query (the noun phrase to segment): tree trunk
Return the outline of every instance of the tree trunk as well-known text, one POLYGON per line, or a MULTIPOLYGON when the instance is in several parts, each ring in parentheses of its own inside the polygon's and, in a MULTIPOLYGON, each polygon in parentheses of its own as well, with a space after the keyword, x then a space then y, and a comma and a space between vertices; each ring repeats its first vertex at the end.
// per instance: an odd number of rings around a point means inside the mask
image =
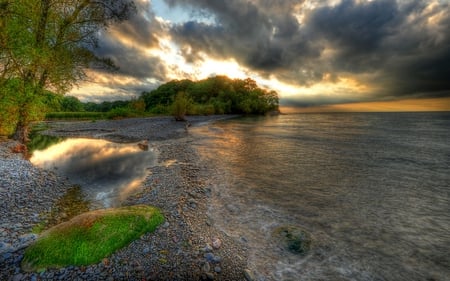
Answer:
POLYGON ((13 139, 14 139, 22 143, 23 144, 25 144, 30 141, 29 136, 29 125, 24 122, 19 122, 19 123, 16 128, 15 135, 14 133, 13 139))

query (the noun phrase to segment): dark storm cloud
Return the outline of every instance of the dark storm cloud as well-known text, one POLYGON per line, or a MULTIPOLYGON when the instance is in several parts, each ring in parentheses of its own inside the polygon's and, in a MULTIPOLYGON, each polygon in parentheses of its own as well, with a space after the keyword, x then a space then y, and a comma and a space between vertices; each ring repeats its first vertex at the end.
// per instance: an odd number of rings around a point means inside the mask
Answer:
POLYGON ((126 45, 119 41, 107 36, 102 38, 100 46, 96 51, 97 55, 101 57, 105 57, 111 59, 118 68, 117 73, 133 77, 140 79, 150 77, 163 81, 165 78, 165 68, 163 62, 157 57, 150 57, 145 53, 143 49, 126 45))
POLYGON ((246 0, 214 1, 202 0, 165 0, 170 5, 189 6, 212 14, 216 22, 212 24, 193 21, 172 26, 171 35, 181 46, 190 46, 194 52, 205 52, 212 56, 222 58, 235 58, 239 63, 256 71, 263 75, 275 74, 280 80, 298 85, 311 85, 321 81, 327 73, 335 77, 350 75, 362 79, 363 83, 384 89, 379 93, 383 98, 399 96, 449 96, 450 88, 450 31, 450 4, 445 1, 397 1, 393 0, 365 1, 344 0, 333 6, 327 6, 324 1, 317 1, 320 5, 305 12, 301 21, 293 13, 302 13, 302 1, 246 0))
POLYGON ((445 30, 450 30, 449 18, 450 14, 449 4, 440 3, 442 6, 429 7, 427 1, 414 1, 402 6, 391 0, 369 2, 365 4, 357 4, 353 1, 344 1, 334 8, 326 7, 316 10, 308 20, 309 27, 322 37, 338 51, 332 62, 332 70, 339 72, 349 72, 355 74, 377 72, 374 80, 369 82, 388 85, 385 95, 423 95, 430 96, 443 95, 450 90, 450 82, 447 77, 450 72, 450 37, 445 30), (430 26, 430 19, 434 16, 438 16, 442 11, 446 11, 447 16, 436 18, 437 22, 430 26))
POLYGON ((138 8, 137 13, 131 16, 131 18, 114 27, 115 31, 121 34, 121 36, 127 38, 132 41, 141 46, 149 47, 153 47, 158 45, 158 38, 154 35, 157 35, 163 32, 162 28, 159 22, 155 20, 155 15, 149 2, 140 0, 142 1, 135 1, 138 8))
POLYGON ((147 48, 158 47, 159 43, 157 36, 165 32, 163 26, 155 19, 155 15, 149 2, 145 0, 136 0, 135 3, 137 7, 137 13, 132 15, 130 19, 112 27, 106 32, 100 32, 99 48, 95 50, 97 56, 109 58, 119 67, 119 74, 127 75, 138 78, 154 77, 163 80, 165 76, 163 64, 158 57, 150 57, 145 52, 147 48))
MULTIPOLYGON (((168 0, 168 4, 192 5, 197 8, 206 10, 213 14, 216 21, 215 25, 196 22, 191 22, 173 26, 172 32, 175 39, 184 44, 188 44, 198 51, 205 51, 211 55, 217 57, 228 58, 232 57, 249 67, 263 72, 280 71, 284 68, 291 66, 293 62, 293 56, 306 58, 313 57, 321 54, 316 49, 313 42, 306 40, 305 34, 301 32, 297 21, 288 11, 290 6, 273 1, 265 1, 267 10, 261 5, 242 0, 222 1, 184 1, 168 0), (284 10, 282 14, 276 13, 284 10), (271 11, 271 7, 277 8, 271 11)), ((286 3, 294 3, 294 1, 287 1, 286 3)))
POLYGON ((350 57, 357 56, 361 54, 365 55, 376 51, 380 48, 384 38, 392 34, 396 25, 401 21, 402 15, 400 15, 395 1, 389 0, 382 0, 370 2, 366 4, 357 4, 353 1, 347 0, 334 7, 325 7, 315 10, 308 19, 308 26, 316 35, 332 43, 332 45, 337 47, 341 53, 350 57))

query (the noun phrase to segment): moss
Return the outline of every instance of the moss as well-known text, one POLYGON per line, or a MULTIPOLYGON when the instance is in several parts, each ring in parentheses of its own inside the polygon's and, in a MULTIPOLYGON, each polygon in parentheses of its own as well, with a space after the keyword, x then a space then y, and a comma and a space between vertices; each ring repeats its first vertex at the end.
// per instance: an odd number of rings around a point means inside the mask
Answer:
POLYGON ((22 263, 23 270, 28 271, 40 271, 47 268, 58 268, 73 265, 77 266, 86 265, 97 263, 117 250, 127 245, 144 234, 155 230, 164 220, 163 216, 157 208, 140 205, 121 208, 92 211, 75 217, 69 221, 51 228, 43 233, 40 238, 26 249, 22 263))
POLYGON ((312 241, 311 236, 305 231, 297 227, 293 226, 283 226, 274 230, 274 236, 277 240, 282 242, 285 248, 292 253, 302 255, 306 255, 309 251, 311 247, 312 241))

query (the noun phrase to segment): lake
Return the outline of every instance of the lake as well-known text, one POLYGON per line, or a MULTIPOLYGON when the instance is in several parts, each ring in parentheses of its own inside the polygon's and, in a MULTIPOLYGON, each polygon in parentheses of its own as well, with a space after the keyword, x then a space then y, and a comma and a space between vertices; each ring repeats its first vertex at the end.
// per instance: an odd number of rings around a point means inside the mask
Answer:
POLYGON ((212 175, 213 195, 209 214, 222 230, 241 241, 250 251, 250 268, 255 271, 258 280, 449 280, 450 266, 450 113, 352 113, 296 114, 267 117, 249 117, 235 119, 193 129, 196 137, 194 144, 211 169, 212 175), (311 250, 304 256, 287 251, 274 234, 282 226, 299 227, 312 236, 311 250))

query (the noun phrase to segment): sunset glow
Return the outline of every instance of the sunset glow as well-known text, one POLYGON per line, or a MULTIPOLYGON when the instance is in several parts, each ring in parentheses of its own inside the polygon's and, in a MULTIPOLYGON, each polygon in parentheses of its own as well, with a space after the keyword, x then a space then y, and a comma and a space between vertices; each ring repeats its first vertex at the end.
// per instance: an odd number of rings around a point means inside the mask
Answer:
POLYGON ((98 56, 111 58, 120 69, 114 73, 92 70, 88 71, 88 79, 69 93, 85 101, 124 100, 139 96, 144 91, 149 91, 168 81, 185 79, 198 80, 218 75, 242 79, 249 77, 257 82, 259 86, 278 92, 282 106, 299 108, 325 106, 334 110, 349 110, 359 103, 358 110, 399 110, 403 108, 432 109, 446 109, 450 92, 449 79, 442 74, 449 72, 450 51, 448 47, 450 40, 448 20, 450 5, 447 1, 422 1, 411 3, 399 0, 373 1, 366 0, 352 1, 329 0, 325 1, 291 1, 279 2, 255 0, 243 0, 228 2, 219 2, 163 0, 140 0, 135 2, 139 11, 130 20, 101 33, 98 56), (436 101, 433 105, 426 103, 423 99, 436 101))

